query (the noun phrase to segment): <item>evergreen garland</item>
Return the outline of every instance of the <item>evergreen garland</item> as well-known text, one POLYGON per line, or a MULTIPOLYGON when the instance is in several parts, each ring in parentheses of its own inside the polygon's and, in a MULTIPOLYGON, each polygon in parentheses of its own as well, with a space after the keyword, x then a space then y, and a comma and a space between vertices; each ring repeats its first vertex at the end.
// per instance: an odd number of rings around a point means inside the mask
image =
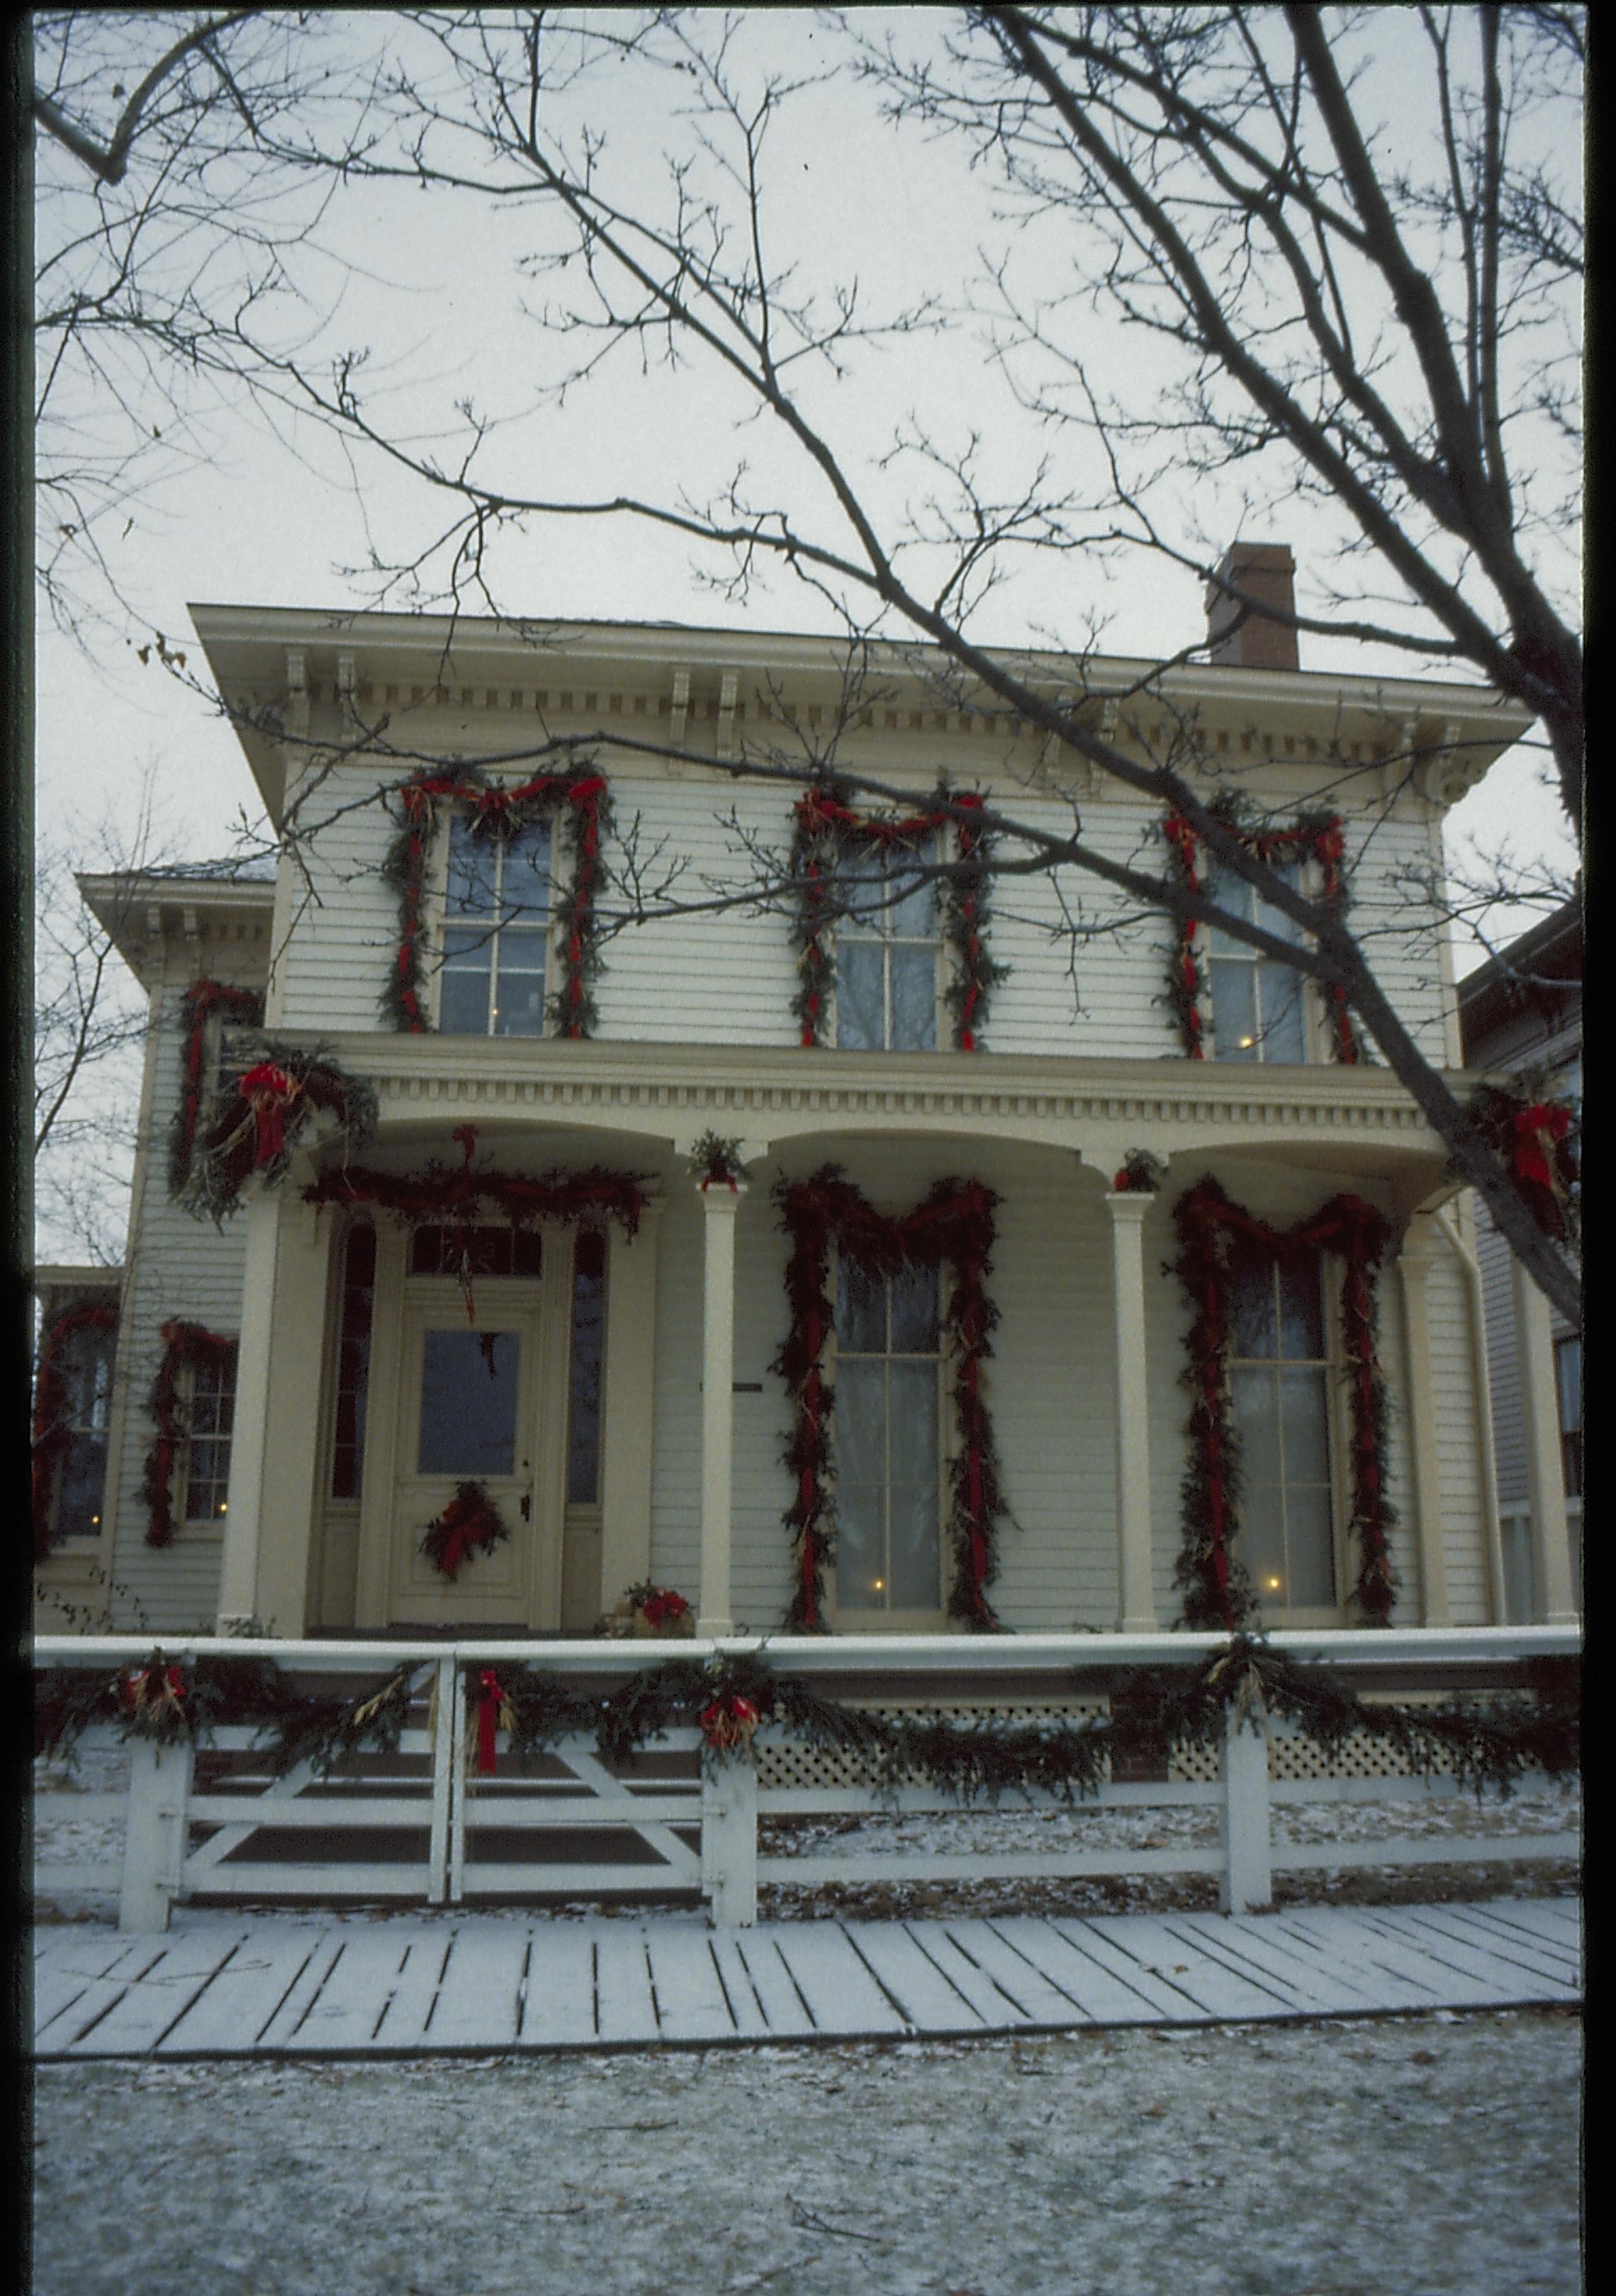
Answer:
MULTIPOLYGON (((1318 865, 1323 880, 1321 906, 1338 922, 1346 913, 1346 890, 1341 870, 1345 854, 1345 832, 1339 815, 1306 815, 1286 830, 1246 829, 1240 824, 1237 801, 1225 795, 1214 800, 1211 809, 1227 832, 1237 837, 1255 857, 1270 865, 1309 857, 1318 865)), ((1204 1007, 1210 987, 1208 964, 1200 946, 1201 921, 1185 917, 1169 955, 1163 998, 1177 1022, 1184 1052, 1191 1059, 1204 1059, 1204 1007)), ((1161 824, 1182 885, 1191 893, 1203 890, 1206 877, 1201 865, 1201 841, 1188 820, 1174 813, 1161 824)), ((1358 1064, 1363 1057, 1344 988, 1333 984, 1327 990, 1332 1013, 1331 1052, 1341 1064, 1358 1064)))
POLYGON ((158 1431, 148 1452, 139 1492, 148 1514, 145 1543, 160 1548, 171 1543, 174 1529, 174 1475, 178 1447, 191 1431, 178 1398, 184 1372, 234 1358, 238 1344, 236 1337, 213 1333, 199 1324, 173 1319, 161 1325, 162 1352, 149 1398, 149 1408, 158 1431))
POLYGON ((955 1048, 969 1053, 978 1050, 992 988, 1007 977, 1007 968, 988 957, 990 837, 973 816, 985 802, 979 792, 954 793, 940 785, 932 805, 909 816, 868 816, 854 809, 844 785, 829 776, 805 792, 793 808, 793 835, 789 865, 792 882, 800 890, 795 928, 800 980, 792 1004, 804 1048, 824 1045, 836 969, 831 939, 838 912, 835 882, 844 857, 862 847, 887 852, 916 847, 920 840, 951 824, 956 838, 956 859, 939 881, 943 934, 955 959, 946 1000, 953 1015, 955 1048))
POLYGON ((560 811, 570 873, 555 910, 562 963, 562 985, 550 1000, 547 1016, 561 1036, 579 1040, 590 1036, 597 1016, 590 986, 601 969, 597 901, 607 882, 600 849, 611 824, 608 783, 592 766, 534 776, 521 784, 490 783, 479 767, 468 763, 451 769, 422 769, 397 787, 398 822, 380 873, 398 897, 398 943, 381 1002, 383 1016, 400 1032, 421 1033, 429 1029, 424 957, 426 877, 442 805, 468 807, 472 833, 505 841, 544 816, 560 811))
POLYGON ((181 998, 178 1021, 185 1039, 182 1068, 182 1094, 171 1127, 168 1167, 168 1194, 177 1198, 189 1182, 203 1095, 202 1070, 208 1022, 214 1011, 221 1012, 228 1022, 256 1029, 262 1025, 263 1000, 258 991, 232 987, 204 978, 194 981, 181 998))
POLYGON ((53 1511, 61 1463, 70 1444, 71 1431, 67 1423, 71 1404, 65 1376, 65 1358, 70 1340, 82 1330, 116 1332, 119 1312, 116 1300, 80 1300, 55 1316, 41 1335, 31 1426, 30 1464, 30 1506, 36 1562, 45 1560, 58 1540, 53 1511))
POLYGON ((1248 1624, 1255 1610, 1250 1578, 1230 1549, 1238 1528, 1241 1470, 1239 1438, 1230 1408, 1228 1367, 1231 1341, 1229 1243, 1236 1234, 1259 1244, 1276 1259, 1331 1250, 1345 1260, 1341 1308, 1351 1430, 1352 1526, 1358 1562, 1353 1596, 1367 1620, 1386 1623, 1396 1598, 1388 1537, 1397 1520, 1386 1494, 1387 1391, 1378 1362, 1375 1275, 1390 1237, 1380 1213, 1361 1199, 1343 1193, 1283 1234, 1234 1204, 1216 1181, 1209 1177, 1181 1196, 1173 1212, 1180 1249, 1174 1267, 1193 1304, 1185 1379, 1191 1390, 1190 1451, 1182 1493, 1183 1541, 1174 1582, 1185 1594, 1185 1623, 1193 1628, 1233 1630, 1248 1624))
POLYGON ((209 1218, 218 1226, 240 1208, 243 1184, 255 1170, 268 1187, 283 1181, 295 1147, 311 1138, 323 1118, 334 1127, 347 1153, 364 1146, 376 1134, 377 1105, 374 1092, 366 1080, 349 1077, 323 1046, 308 1051, 267 1038, 221 1093, 219 1109, 205 1136, 196 1144, 179 1200, 194 1218, 209 1218))
POLYGON ((323 1775, 349 1756, 365 1751, 395 1753, 411 1700, 409 1666, 350 1698, 295 1691, 273 1660, 207 1655, 177 1663, 155 1648, 146 1660, 121 1669, 111 1677, 92 1670, 53 1668, 38 1675, 35 1694, 35 1754, 68 1753, 86 1726, 116 1722, 124 1739, 142 1734, 165 1742, 208 1741, 219 1726, 256 1727, 272 1775, 283 1775, 305 1760, 323 1775))
POLYGON ((1530 1070, 1512 1078, 1507 1087, 1484 1083, 1473 1092, 1467 1111, 1470 1124, 1484 1148, 1506 1166, 1541 1231, 1554 1241, 1579 1252, 1581 1244, 1580 1126, 1575 1106, 1554 1095, 1544 1070, 1530 1070))
POLYGON ((942 1332, 954 1357, 954 1396, 958 1442, 950 1467, 950 1536, 956 1562, 947 1613, 980 1631, 998 1627, 986 1593, 997 1573, 997 1521, 1005 1511, 991 1423, 982 1391, 982 1374, 998 1312, 987 1294, 997 1198, 980 1182, 939 1181, 913 1213, 894 1219, 878 1212, 835 1165, 826 1165, 805 1183, 781 1182, 774 1194, 792 1244, 785 1276, 791 1329, 772 1369, 784 1381, 797 1410, 784 1459, 795 1489, 783 1520, 793 1539, 797 1578, 784 1625, 801 1631, 824 1632, 825 1569, 833 1553, 833 1514, 825 1488, 834 1398, 822 1364, 835 1317, 827 1287, 832 1247, 872 1277, 892 1277, 906 1266, 953 1269, 953 1282, 942 1302, 942 1332))
MULTIPOLYGON (((644 1201, 643 1184, 632 1176, 595 1167, 578 1172, 557 1170, 537 1176, 506 1173, 491 1167, 473 1168, 467 1154, 459 1168, 434 1158, 418 1173, 401 1176, 352 1165, 323 1171, 303 1193, 311 1204, 371 1205, 398 1213, 414 1224, 472 1225, 479 1211, 491 1210, 517 1226, 529 1226, 542 1219, 589 1224, 614 1218, 630 1238, 636 1234, 644 1201)), ((474 1127, 461 1128, 474 1138, 474 1127)))

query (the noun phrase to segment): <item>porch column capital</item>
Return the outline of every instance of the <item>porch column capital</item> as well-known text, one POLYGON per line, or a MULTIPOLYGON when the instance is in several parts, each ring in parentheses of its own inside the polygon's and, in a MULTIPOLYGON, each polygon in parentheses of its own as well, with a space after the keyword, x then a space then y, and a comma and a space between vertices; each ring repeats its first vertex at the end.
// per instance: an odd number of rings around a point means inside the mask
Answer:
POLYGON ((1112 1191, 1104 1198, 1111 1220, 1113 1281, 1116 1402, 1117 1519, 1120 1632, 1138 1633, 1158 1631, 1153 1594, 1147 1359, 1144 1310, 1143 1226, 1154 1196, 1148 1191, 1112 1191))
POLYGON ((703 1210, 702 1460, 700 1579, 697 1630, 703 1637, 733 1634, 731 1584, 733 1406, 734 1336, 734 1262, 736 1220, 746 1183, 739 1180, 696 1183, 703 1210))

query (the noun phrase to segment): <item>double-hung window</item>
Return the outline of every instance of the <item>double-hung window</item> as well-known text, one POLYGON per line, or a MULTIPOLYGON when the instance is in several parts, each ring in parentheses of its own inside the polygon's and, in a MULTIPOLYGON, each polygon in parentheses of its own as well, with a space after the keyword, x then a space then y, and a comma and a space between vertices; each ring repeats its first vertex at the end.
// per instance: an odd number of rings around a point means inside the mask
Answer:
POLYGON ((548 819, 529 823, 506 838, 475 832, 469 818, 458 813, 451 816, 445 892, 439 1026, 444 1033, 537 1036, 544 1034, 547 956, 552 905, 552 834, 548 819))
POLYGON ((1260 1607, 1269 1611, 1334 1611, 1338 1602, 1330 1431, 1331 1367, 1326 1338, 1323 1266, 1316 1252, 1277 1260, 1261 1248, 1237 1249, 1231 1263, 1231 1406, 1241 1447, 1242 1487, 1240 1553, 1260 1607))
POLYGON ((865 1275, 844 1258, 837 1270, 835 1418, 836 1606, 840 1614, 939 1614, 942 1605, 941 1576, 940 1346, 938 1272, 909 1267, 890 1278, 865 1275))
POLYGON ((184 1521, 193 1523, 221 1521, 226 1513, 236 1377, 236 1357, 234 1346, 228 1351, 210 1355, 193 1366, 187 1416, 187 1433, 183 1467, 184 1521))
POLYGON ((54 1495, 53 1528, 56 1539, 97 1538, 101 1533, 107 1461, 115 1335, 110 1331, 89 1326, 72 1332, 63 1345, 61 1370, 62 1408, 59 1425, 65 1437, 54 1495))
POLYGON ((864 847, 848 855, 837 875, 836 1043, 846 1049, 931 1050, 939 1042, 939 925, 936 879, 915 882, 915 871, 935 862, 935 840, 928 837, 909 847, 864 847))
MULTIPOLYGON (((1300 972, 1214 926, 1209 935, 1213 1053, 1217 1060, 1250 1062, 1305 1062, 1310 1053, 1306 978, 1300 972)), ((1300 946, 1304 939, 1300 927, 1264 899, 1243 879, 1216 871, 1208 879, 1206 892, 1222 907, 1291 946, 1300 946)), ((1300 868, 1294 865, 1276 871, 1293 890, 1301 890, 1300 868)))

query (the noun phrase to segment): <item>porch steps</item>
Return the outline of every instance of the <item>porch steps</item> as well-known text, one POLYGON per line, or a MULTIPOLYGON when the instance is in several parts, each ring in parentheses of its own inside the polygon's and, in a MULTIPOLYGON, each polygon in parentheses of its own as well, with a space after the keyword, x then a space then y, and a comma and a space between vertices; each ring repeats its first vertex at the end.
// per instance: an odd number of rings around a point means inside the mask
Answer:
POLYGON ((1581 1997, 1580 1899, 1506 1898, 1466 1905, 1302 1909, 1233 1918, 1210 1914, 775 1923, 713 1931, 698 1917, 547 1919, 482 1914, 350 1918, 181 1915, 168 1937, 133 1939, 75 1923, 37 1931, 33 1971, 36 2059, 400 2056, 821 2040, 944 2038, 1110 2026, 1182 2025, 1579 2003, 1581 1997))

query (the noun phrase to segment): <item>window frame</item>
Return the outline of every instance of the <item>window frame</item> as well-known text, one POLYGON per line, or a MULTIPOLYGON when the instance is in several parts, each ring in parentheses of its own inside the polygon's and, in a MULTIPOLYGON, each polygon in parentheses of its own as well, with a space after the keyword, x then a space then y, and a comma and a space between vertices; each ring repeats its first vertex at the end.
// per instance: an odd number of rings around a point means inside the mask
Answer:
MULTIPOLYGON (((1232 949, 1219 951, 1214 945, 1214 934, 1221 930, 1208 925, 1206 931, 1205 987, 1203 1002, 1204 1037, 1210 1060, 1226 1065, 1317 1065, 1324 1059, 1320 1002, 1312 979, 1298 970, 1293 975, 1302 1043, 1300 1062, 1270 1060, 1266 1052, 1261 993, 1262 968, 1277 964, 1248 943, 1235 942, 1232 949), (1238 963, 1249 966, 1258 1031, 1248 1056, 1243 1048, 1233 1052, 1219 1050, 1215 967, 1238 963)), ((1293 862, 1269 865, 1278 875, 1292 874, 1294 890, 1304 898, 1317 902, 1321 894, 1318 863, 1305 855, 1293 862)), ((1231 889, 1249 898, 1254 910, 1261 897, 1246 880, 1225 872, 1221 887, 1215 865, 1208 870, 1204 887, 1209 898, 1221 900, 1231 889)), ((1303 946, 1302 928, 1297 927, 1297 947, 1303 946)))
MULTIPOLYGON (((1351 1447, 1343 1393, 1340 1292, 1346 1270, 1338 1254, 1320 1249, 1310 1255, 1317 1273, 1324 1353, 1320 1357, 1287 1357, 1277 1352, 1284 1333, 1277 1299, 1275 1303, 1276 1350, 1273 1357, 1240 1357, 1235 1353, 1234 1288, 1231 1283, 1230 1345, 1225 1370, 1228 1380, 1230 1423, 1237 1438, 1244 1440, 1235 1390, 1237 1369, 1273 1367, 1276 1382, 1283 1368, 1317 1369, 1323 1374, 1330 1529, 1329 1549, 1335 1600, 1330 1605, 1280 1603, 1266 1592, 1243 1551, 1247 1534, 1249 1480, 1243 1459, 1242 1521, 1233 1558, 1246 1570, 1253 1601, 1264 1622, 1300 1629, 1341 1626, 1351 1600, 1350 1506, 1347 1483, 1351 1447)), ((1284 1530, 1286 1574, 1292 1570, 1287 1498, 1284 1530)), ((1276 1277, 1280 1261, 1271 1260, 1269 1273, 1276 1277)), ((1288 1493, 1289 1481, 1283 1481, 1282 1495, 1288 1493)))
POLYGON ((944 865, 941 827, 923 832, 924 850, 863 840, 845 842, 839 857, 837 895, 845 873, 878 865, 887 883, 887 898, 864 915, 854 918, 854 931, 849 933, 849 912, 834 895, 829 905, 834 972, 828 1021, 829 1048, 840 1053, 931 1053, 952 1049, 947 1041, 947 993, 951 961, 941 904, 942 876, 937 873, 923 882, 934 909, 931 933, 898 935, 889 929, 901 897, 891 896, 890 863, 897 851, 913 852, 922 866, 939 873, 944 865), (846 950, 849 939, 855 946, 877 946, 882 951, 882 1043, 872 1046, 846 1046, 841 1042, 841 985, 846 950), (893 1004, 892 953, 895 947, 916 947, 929 946, 932 955, 931 1037, 927 1046, 901 1046, 890 1041, 893 1004))
POLYGON ((240 1347, 239 1335, 233 1339, 228 1357, 208 1364, 187 1363, 183 1366, 175 1391, 181 1427, 172 1469, 173 1537, 222 1536, 227 1521, 230 1474, 234 1458, 240 1347), (199 1373, 220 1368, 228 1363, 230 1423, 223 1437, 211 1429, 199 1435, 195 1426, 199 1373), (209 1479, 216 1492, 222 1488, 224 1497, 212 1514, 194 1515, 190 1511, 193 1452, 199 1441, 217 1445, 223 1441, 224 1470, 222 1480, 216 1474, 209 1479))
MULTIPOLYGON (((824 1611, 833 1631, 858 1634, 941 1632, 947 1630, 949 1570, 948 1531, 956 1431, 950 1406, 954 1385, 951 1340, 942 1315, 945 1272, 941 1267, 931 1271, 938 1288, 938 1332, 935 1361, 938 1410, 937 1477, 938 1599, 935 1607, 883 1608, 843 1603, 839 1595, 839 1560, 842 1530, 837 1503, 839 1487, 840 1426, 845 1405, 841 1372, 844 1352, 852 1360, 891 1363, 895 1358, 890 1345, 891 1316, 890 1279, 885 1308, 887 1346, 880 1355, 846 1349, 834 1313, 825 1350, 826 1374, 836 1398, 831 1423, 830 1456, 825 1481, 836 1531, 836 1550, 829 1560, 824 1611)), ((890 1553, 891 1421, 890 1382, 886 1390, 886 1474, 883 1486, 889 1568, 890 1553)), ((833 1251, 829 1271, 832 1302, 840 1303, 842 1253, 833 1251)), ((918 1351, 906 1350, 896 1360, 923 1360, 918 1351)))
MULTIPOLYGON (((503 1034, 527 1042, 537 1042, 555 1033, 550 1012, 554 986, 559 904, 557 820, 553 809, 536 816, 526 828, 545 832, 548 846, 539 1029, 533 1033, 496 1030, 500 939, 521 912, 504 913, 504 872, 510 847, 517 840, 488 833, 486 840, 496 854, 496 906, 480 946, 487 950, 488 1024, 480 1032, 444 1027, 444 983, 450 968, 446 939, 458 922, 449 914, 451 865, 456 823, 470 824, 472 810, 461 801, 445 807, 432 865, 432 928, 430 1011, 433 1030, 468 1042, 497 1040, 503 1034)), ((536 928, 515 923, 518 931, 537 931, 536 928)))

